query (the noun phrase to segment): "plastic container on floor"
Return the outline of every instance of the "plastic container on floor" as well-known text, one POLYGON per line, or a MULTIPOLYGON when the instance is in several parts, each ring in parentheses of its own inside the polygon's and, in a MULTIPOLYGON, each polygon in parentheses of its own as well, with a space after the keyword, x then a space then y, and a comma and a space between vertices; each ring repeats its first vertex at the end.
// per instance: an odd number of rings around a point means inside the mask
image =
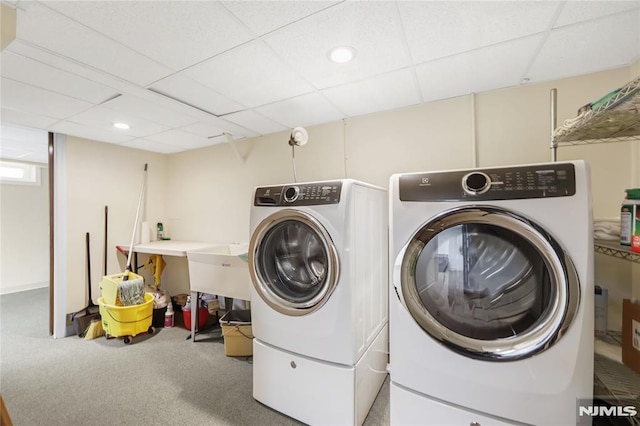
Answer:
MULTIPOLYGON (((205 327, 208 321, 209 315, 209 310, 205 307, 200 307, 198 311, 198 329, 201 329, 205 327)), ((187 330, 191 330, 191 309, 183 309, 182 312, 184 325, 187 330)))
POLYGON ((253 356, 253 338, 251 322, 251 310, 230 310, 221 317, 219 321, 222 331, 224 337, 225 355, 230 357, 237 356, 253 356))

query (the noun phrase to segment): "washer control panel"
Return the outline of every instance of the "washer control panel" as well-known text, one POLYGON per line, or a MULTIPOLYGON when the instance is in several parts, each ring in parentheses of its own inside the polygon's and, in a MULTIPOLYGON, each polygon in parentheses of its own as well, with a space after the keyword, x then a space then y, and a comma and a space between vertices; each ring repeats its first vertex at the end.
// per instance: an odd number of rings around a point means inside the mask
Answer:
POLYGON ((541 198, 571 196, 576 193, 575 168, 572 163, 554 163, 539 165, 468 170, 425 173, 413 173, 400 176, 399 181, 399 195, 401 201, 440 201, 499 200, 541 198))
POLYGON ((254 199, 254 206, 308 206, 313 205, 336 204, 340 202, 342 186, 342 182, 337 181, 335 182, 330 182, 308 183, 260 187, 256 189, 254 199))

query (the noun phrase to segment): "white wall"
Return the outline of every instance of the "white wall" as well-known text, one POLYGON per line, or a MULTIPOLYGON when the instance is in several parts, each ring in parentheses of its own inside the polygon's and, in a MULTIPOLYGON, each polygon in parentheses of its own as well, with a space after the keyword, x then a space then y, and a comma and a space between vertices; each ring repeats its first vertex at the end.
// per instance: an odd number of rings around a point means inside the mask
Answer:
POLYGON ((167 156, 73 137, 67 137, 66 161, 67 185, 67 293, 66 308, 68 313, 82 309, 87 303, 87 285, 85 236, 88 231, 90 235, 92 295, 95 304, 100 294, 99 283, 104 275, 104 210, 108 205, 107 271, 109 275, 123 272, 126 265, 126 257, 116 252, 115 245, 129 247, 135 221, 137 207, 144 179, 144 164, 148 164, 146 193, 140 215, 141 219, 154 223, 165 217, 167 168, 167 156))
MULTIPOLYGON (((473 167, 475 153, 478 167, 550 161, 550 90, 558 89, 558 122, 575 117, 578 108, 625 84, 637 75, 636 68, 624 68, 541 84, 523 86, 452 99, 310 127, 308 144, 295 150, 299 181, 333 179, 351 177, 386 187, 391 173, 473 167)), ((169 156, 168 164, 167 221, 173 238, 216 242, 249 241, 249 213, 253 186, 292 182, 291 151, 287 143, 290 134, 284 133, 238 142, 239 149, 247 157, 244 163, 238 160, 230 146, 225 144, 169 156)), ((593 187, 594 217, 616 217, 625 188, 640 185, 634 172, 640 162, 633 144, 626 143, 559 148, 558 160, 585 159, 591 164, 593 187)), ((631 291, 631 264, 597 254, 597 281, 611 289, 610 298, 627 297, 631 291)), ((164 274, 173 292, 186 292, 188 288, 187 262, 176 262, 164 274)), ((612 327, 619 327, 619 314, 615 305, 610 314, 612 327)))
POLYGON ((0 222, 0 294, 4 294, 48 286, 49 280, 49 216, 47 167, 42 167, 41 172, 41 185, 4 184, 0 185, 0 203, 1 207, 0 222))

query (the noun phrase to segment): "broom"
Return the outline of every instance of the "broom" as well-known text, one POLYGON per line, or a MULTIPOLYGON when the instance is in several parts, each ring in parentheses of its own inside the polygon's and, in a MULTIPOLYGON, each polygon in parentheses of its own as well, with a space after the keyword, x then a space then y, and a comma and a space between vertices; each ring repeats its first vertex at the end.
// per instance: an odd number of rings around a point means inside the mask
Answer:
POLYGON ((100 318, 99 307, 94 304, 92 298, 91 280, 90 241, 90 235, 87 231, 86 235, 87 279, 88 301, 87 307, 81 311, 75 313, 72 318, 76 332, 80 338, 85 337, 91 325, 92 320, 100 318))
MULTIPOLYGON (((85 333, 84 338, 86 340, 90 340, 106 335, 102 325, 101 317, 92 319, 85 333)), ((108 210, 108 206, 105 206, 104 221, 104 229, 105 233, 104 238, 104 271, 106 276, 107 268, 107 232, 108 210)), ((89 289, 91 285, 89 283, 89 289)), ((91 295, 90 289, 89 294, 91 295)))
POLYGON ((87 340, 91 340, 105 335, 104 328, 103 330, 101 318, 95 318, 97 319, 92 319, 90 324, 85 334, 84 339, 87 340))

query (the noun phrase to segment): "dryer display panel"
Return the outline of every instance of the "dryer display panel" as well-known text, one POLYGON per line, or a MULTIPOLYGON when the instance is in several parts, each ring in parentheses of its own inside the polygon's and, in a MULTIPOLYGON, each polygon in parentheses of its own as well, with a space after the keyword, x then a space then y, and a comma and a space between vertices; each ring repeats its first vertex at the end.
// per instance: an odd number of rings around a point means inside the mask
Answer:
POLYGON ((459 207, 442 213, 419 229, 396 260, 396 269, 400 275, 393 277, 403 303, 416 321, 428 334, 457 351, 473 358, 504 361, 524 358, 546 349, 556 342, 570 324, 578 308, 580 297, 578 277, 572 262, 553 238, 539 226, 506 210, 490 206, 459 207))
POLYGON ((575 166, 570 163, 560 163, 549 165, 478 169, 471 171, 458 171, 410 174, 399 176, 399 196, 401 201, 469 201, 523 199, 573 196, 576 191, 575 166))

